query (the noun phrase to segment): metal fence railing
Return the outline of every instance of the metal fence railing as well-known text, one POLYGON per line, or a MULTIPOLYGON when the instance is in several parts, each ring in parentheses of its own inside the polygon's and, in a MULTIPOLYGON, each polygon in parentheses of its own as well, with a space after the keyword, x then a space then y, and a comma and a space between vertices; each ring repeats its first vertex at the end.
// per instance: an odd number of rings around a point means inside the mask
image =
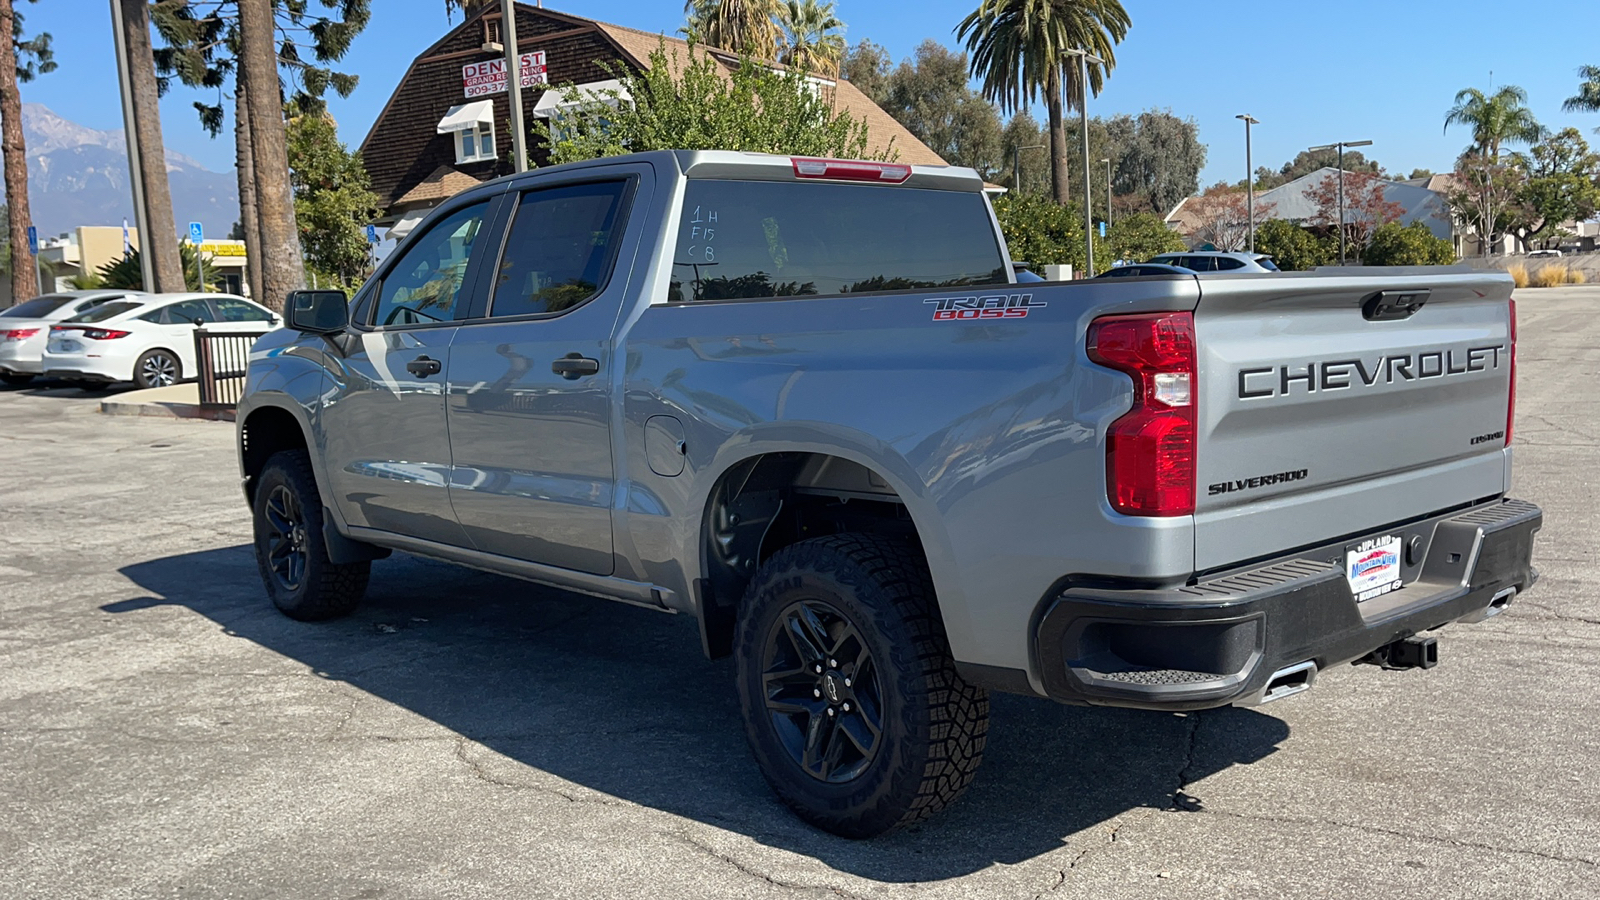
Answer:
POLYGON ((199 394, 200 408, 208 410, 231 410, 236 408, 244 389, 252 344, 266 331, 241 332, 237 331, 215 332, 202 328, 196 330, 194 336, 199 379, 199 394))

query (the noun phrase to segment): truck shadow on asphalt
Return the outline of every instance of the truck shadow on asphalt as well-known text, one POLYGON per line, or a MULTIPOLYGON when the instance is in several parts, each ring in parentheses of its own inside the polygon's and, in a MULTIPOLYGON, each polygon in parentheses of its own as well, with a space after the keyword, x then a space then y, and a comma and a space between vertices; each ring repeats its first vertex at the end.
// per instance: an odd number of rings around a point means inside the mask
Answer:
POLYGON ((1202 807, 1190 785, 1210 774, 1271 755, 1290 729, 1276 717, 1242 709, 1209 710, 1197 718, 1126 710, 1077 708, 1007 695, 994 696, 986 760, 970 790, 953 807, 921 826, 876 841, 854 842, 827 835, 799 822, 772 796, 746 749, 729 660, 706 661, 692 620, 571 594, 403 555, 375 564, 366 603, 350 618, 316 625, 290 621, 266 601, 248 545, 162 558, 120 570, 150 595, 108 604, 103 611, 129 615, 159 605, 182 605, 217 623, 222 629, 446 728, 513 762, 497 772, 531 766, 527 782, 580 794, 538 772, 617 798, 747 835, 764 844, 813 857, 841 871, 888 882, 930 881, 966 875, 997 863, 1014 864, 1070 844, 1084 850, 1114 837, 1106 821, 1131 809, 1178 815, 1202 807))

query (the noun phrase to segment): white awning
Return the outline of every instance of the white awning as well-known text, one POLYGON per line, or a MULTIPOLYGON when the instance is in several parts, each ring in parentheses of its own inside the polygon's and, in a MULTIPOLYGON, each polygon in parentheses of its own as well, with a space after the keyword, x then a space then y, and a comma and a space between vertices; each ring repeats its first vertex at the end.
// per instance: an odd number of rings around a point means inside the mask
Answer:
POLYGON ((492 124, 493 118, 493 103, 490 99, 451 107, 444 118, 438 124, 436 132, 442 134, 456 132, 472 128, 481 123, 492 124))
MULTIPOLYGON (((631 101, 631 94, 617 78, 576 85, 580 103, 594 100, 613 105, 618 99, 631 101)), ((570 88, 557 88, 544 91, 530 113, 533 117, 548 118, 559 111, 577 105, 566 99, 570 88)))
POLYGON ((398 221, 388 229, 387 237, 397 241, 404 239, 432 210, 430 208, 411 210, 403 213, 398 221))

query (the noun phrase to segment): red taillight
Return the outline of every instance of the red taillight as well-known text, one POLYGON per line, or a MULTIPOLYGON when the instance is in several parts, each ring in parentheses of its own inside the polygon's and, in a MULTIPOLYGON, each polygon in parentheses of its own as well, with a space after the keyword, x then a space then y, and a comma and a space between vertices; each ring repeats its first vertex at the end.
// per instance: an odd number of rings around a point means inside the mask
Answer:
POLYGON ((1510 446, 1512 440, 1516 398, 1516 355, 1517 333, 1517 317, 1515 299, 1510 299, 1509 305, 1510 363, 1507 418, 1505 430, 1505 445, 1510 446))
POLYGON ((39 334, 39 328, 33 328, 31 329, 16 329, 0 331, 0 339, 11 340, 23 340, 39 334))
POLYGON ((80 331, 83 337, 94 340, 107 340, 121 338, 127 336, 130 332, 123 330, 104 329, 94 328, 82 325, 51 326, 51 333, 62 333, 70 331, 80 331))
POLYGON ((912 173, 911 166, 904 164, 815 158, 793 157, 792 164, 796 177, 898 184, 907 181, 912 173))
POLYGON ((1088 332, 1088 355, 1094 361, 1132 376, 1135 386, 1134 408, 1111 424, 1107 434, 1107 486, 1109 503, 1120 513, 1137 516, 1176 516, 1194 513, 1196 484, 1196 343, 1191 312, 1103 317, 1092 322, 1088 332))

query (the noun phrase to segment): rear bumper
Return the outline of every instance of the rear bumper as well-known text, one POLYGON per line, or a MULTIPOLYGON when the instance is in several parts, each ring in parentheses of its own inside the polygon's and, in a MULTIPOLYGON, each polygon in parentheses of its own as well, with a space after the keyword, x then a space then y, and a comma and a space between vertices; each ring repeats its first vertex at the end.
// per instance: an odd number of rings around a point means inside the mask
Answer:
POLYGON ((42 358, 42 374, 48 377, 99 382, 114 382, 131 380, 131 373, 124 364, 97 356, 93 357, 82 354, 54 354, 46 352, 42 358))
POLYGON ((21 341, 10 341, 0 342, 0 373, 11 374, 39 374, 42 370, 40 347, 28 345, 34 344, 34 338, 21 341))
POLYGON ((1497 613, 1538 578, 1530 562, 1534 536, 1543 523, 1541 509, 1523 501, 1502 500, 1385 531, 1404 534, 1407 557, 1402 573, 1406 587, 1358 605, 1344 576, 1343 541, 1178 588, 1146 590, 1074 586, 1045 602, 1034 633, 1033 652, 1048 696, 1065 702, 1181 711, 1260 701, 1274 673, 1312 662, 1318 670, 1362 658, 1375 649, 1455 621, 1481 621, 1497 613))

